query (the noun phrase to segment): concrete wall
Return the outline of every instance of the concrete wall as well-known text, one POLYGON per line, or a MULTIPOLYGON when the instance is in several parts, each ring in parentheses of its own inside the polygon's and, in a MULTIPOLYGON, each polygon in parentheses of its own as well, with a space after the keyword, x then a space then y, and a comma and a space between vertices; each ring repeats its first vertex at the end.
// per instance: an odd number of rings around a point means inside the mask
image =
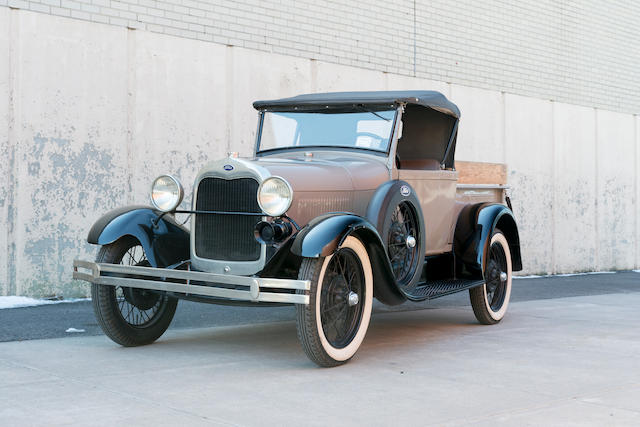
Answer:
POLYGON ((348 1, 308 0, 285 1, 277 0, 0 0, 0 4, 46 14, 142 30, 333 63, 442 81, 618 111, 636 113, 640 112, 640 86, 637 75, 640 64, 640 3, 633 0, 602 1, 506 0, 413 0, 352 0, 348 1))
POLYGON ((301 92, 335 90, 433 89, 442 91, 461 107, 463 114, 458 145, 458 160, 507 162, 515 211, 520 225, 525 273, 543 273, 636 268, 640 266, 639 194, 640 120, 637 116, 435 81, 141 31, 0 7, 0 170, 0 294, 51 295, 85 295, 88 286, 70 281, 72 259, 78 257, 93 258, 97 249, 83 242, 90 227, 105 211, 128 203, 148 203, 148 185, 158 173, 172 172, 182 180, 189 195, 198 167, 234 149, 248 156, 255 136, 256 114, 250 104, 254 99, 294 95, 301 92))

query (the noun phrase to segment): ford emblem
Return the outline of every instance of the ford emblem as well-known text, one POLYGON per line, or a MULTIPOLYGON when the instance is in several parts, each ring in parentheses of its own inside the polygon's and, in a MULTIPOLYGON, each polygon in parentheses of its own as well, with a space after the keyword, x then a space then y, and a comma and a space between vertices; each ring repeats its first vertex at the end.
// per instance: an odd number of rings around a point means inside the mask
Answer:
POLYGON ((409 196, 411 192, 410 187, 406 185, 402 185, 400 189, 400 191, 401 195, 405 197, 409 196))
POLYGON ((233 165, 227 164, 223 166, 223 169, 226 171, 230 171, 234 169, 233 165))

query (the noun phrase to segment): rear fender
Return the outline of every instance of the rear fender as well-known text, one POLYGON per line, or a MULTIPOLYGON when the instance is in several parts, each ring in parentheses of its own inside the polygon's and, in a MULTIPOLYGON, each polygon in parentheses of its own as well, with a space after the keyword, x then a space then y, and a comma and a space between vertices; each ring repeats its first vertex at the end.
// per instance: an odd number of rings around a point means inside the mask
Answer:
POLYGON ((295 256, 315 258, 330 256, 348 236, 355 236, 362 242, 367 250, 372 266, 374 281, 374 293, 376 298, 387 305, 397 305, 407 300, 396 287, 394 278, 383 243, 374 225, 362 217, 348 213, 332 213, 315 218, 296 235, 290 250, 295 256))
POLYGON ((143 247, 148 260, 153 267, 166 267, 189 259, 189 233, 186 228, 178 224, 172 216, 161 214, 148 207, 142 206, 130 206, 114 210, 104 215, 92 226, 87 239, 88 243, 100 245, 110 244, 123 237, 130 236, 138 240, 143 247))
POLYGON ((482 279, 482 274, 492 234, 496 228, 503 232, 508 242, 512 258, 512 265, 513 271, 522 271, 522 264, 518 229, 512 212, 508 207, 501 204, 489 203, 480 203, 482 204, 469 205, 462 209, 457 222, 454 238, 454 252, 458 261, 462 263, 461 275, 477 279, 482 279))

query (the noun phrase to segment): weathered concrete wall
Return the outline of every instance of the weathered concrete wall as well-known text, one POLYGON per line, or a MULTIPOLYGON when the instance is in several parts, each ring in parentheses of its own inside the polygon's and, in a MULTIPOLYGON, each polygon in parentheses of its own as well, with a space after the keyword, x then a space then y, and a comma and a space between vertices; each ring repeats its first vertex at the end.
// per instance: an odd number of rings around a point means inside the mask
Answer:
POLYGON ((636 161, 635 200, 635 209, 634 216, 636 229, 635 240, 636 245, 635 250, 636 255, 635 262, 636 267, 640 265, 640 116, 636 115, 635 120, 635 155, 636 161))
POLYGON ((10 73, 10 36, 11 30, 9 9, 0 8, 0 64, 4 64, 0 68, 0 186, 0 296, 10 291, 8 284, 8 259, 7 255, 10 248, 10 234, 9 225, 13 223, 10 218, 9 207, 12 184, 8 180, 11 175, 12 159, 13 151, 9 146, 9 130, 11 98, 9 77, 10 73))
POLYGON ((195 174, 203 164, 232 150, 248 155, 252 151, 256 128, 256 114, 251 105, 254 99, 294 95, 300 92, 338 90, 433 89, 443 92, 459 105, 463 113, 458 144, 458 160, 508 162, 514 207, 519 222, 526 274, 640 267, 640 216, 639 117, 486 90, 258 51, 22 11, 0 8, 0 170, 0 294, 53 295, 76 296, 87 293, 86 285, 69 280, 74 257, 93 258, 97 249, 83 242, 92 223, 107 210, 129 203, 147 203, 149 184, 157 174, 170 172, 180 177, 189 195, 195 174))
POLYGON ((597 196, 596 179, 596 111, 593 109, 562 104, 554 104, 554 155, 555 187, 553 203, 554 209, 554 236, 560 236, 553 241, 555 271, 568 272, 576 268, 598 270, 597 260, 598 238, 596 223, 597 218, 596 207, 597 196))
POLYGON ((15 159, 7 175, 10 193, 6 198, 8 205, 8 255, 3 289, 5 293, 43 295, 55 293, 73 294, 85 289, 72 284, 69 278, 69 264, 77 254, 92 255, 94 250, 77 238, 87 231, 85 225, 97 215, 93 212, 127 202, 127 173, 127 69, 122 47, 126 46, 127 31, 107 26, 94 27, 89 32, 85 23, 62 19, 45 19, 37 14, 11 11, 10 59, 10 106, 9 157, 15 159))
POLYGON ((635 238, 637 223, 635 204, 635 185, 637 173, 634 116, 604 111, 598 111, 596 115, 597 161, 596 169, 597 173, 597 221, 596 225, 599 242, 598 251, 597 268, 629 269, 635 262, 635 238))
POLYGON ((513 95, 505 95, 505 160, 510 169, 509 184, 513 186, 513 198, 516 202, 514 208, 522 234, 521 243, 523 254, 527 256, 527 270, 532 271, 553 271, 554 211, 553 201, 555 180, 554 175, 553 152, 554 141, 553 134, 553 105, 547 101, 513 95))

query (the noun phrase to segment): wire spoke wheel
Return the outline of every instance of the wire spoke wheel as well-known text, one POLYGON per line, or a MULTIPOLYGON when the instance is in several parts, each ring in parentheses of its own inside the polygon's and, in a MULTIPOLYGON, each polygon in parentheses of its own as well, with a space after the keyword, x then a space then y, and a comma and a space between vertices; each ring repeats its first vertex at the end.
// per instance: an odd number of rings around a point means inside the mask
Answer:
POLYGON ((511 256, 507 239, 501 231, 497 230, 492 235, 486 257, 486 261, 484 269, 484 277, 485 283, 481 286, 476 287, 469 290, 471 302, 476 317, 480 323, 487 324, 494 324, 500 321, 504 316, 506 312, 510 298, 512 279, 512 267, 511 256))
POLYGON ((389 258, 396 281, 401 287, 407 287, 415 275, 416 269, 419 263, 419 246, 416 240, 420 238, 418 222, 416 213, 411 205, 407 202, 402 202, 397 205, 392 214, 389 229, 387 245, 389 258))
MULTIPOLYGON (((162 335, 168 327, 174 315, 177 304, 177 299, 164 293, 138 288, 122 286, 112 286, 93 284, 91 292, 94 310, 98 323, 107 336, 115 342, 124 346, 133 346, 150 344, 162 335)), ((123 238, 113 243, 102 246, 96 260, 99 263, 119 264, 129 266, 151 266, 142 247, 137 240, 130 238, 123 238)))
POLYGON ((498 311, 503 304, 506 291, 506 278, 507 264, 506 255, 501 244, 496 242, 491 245, 489 252, 489 259, 487 264, 486 281, 486 295, 487 301, 492 310, 498 311))
POLYGON ((320 307, 322 326, 325 335, 329 343, 336 348, 343 348, 351 342, 358 329, 364 305, 356 302, 365 297, 364 273, 355 253, 351 248, 341 248, 333 255, 326 269, 325 278, 327 285, 323 287, 321 294, 320 307))
POLYGON ((364 245, 357 237, 348 236, 332 255, 320 258, 304 258, 301 265, 298 276, 300 280, 308 280, 310 284, 309 291, 298 290, 299 295, 308 293, 309 304, 296 304, 296 325, 299 339, 306 354, 313 362, 323 367, 333 367, 344 363, 353 357, 364 339, 370 320, 373 301, 373 273, 368 253, 364 245))
MULTIPOLYGON (((157 320, 157 315, 163 305, 166 301, 168 297, 155 292, 136 288, 123 287, 117 286, 114 290, 118 308, 123 320, 133 327, 145 327, 157 320)), ((142 247, 138 245, 129 248, 122 258, 120 264, 131 266, 150 266, 142 247)))

